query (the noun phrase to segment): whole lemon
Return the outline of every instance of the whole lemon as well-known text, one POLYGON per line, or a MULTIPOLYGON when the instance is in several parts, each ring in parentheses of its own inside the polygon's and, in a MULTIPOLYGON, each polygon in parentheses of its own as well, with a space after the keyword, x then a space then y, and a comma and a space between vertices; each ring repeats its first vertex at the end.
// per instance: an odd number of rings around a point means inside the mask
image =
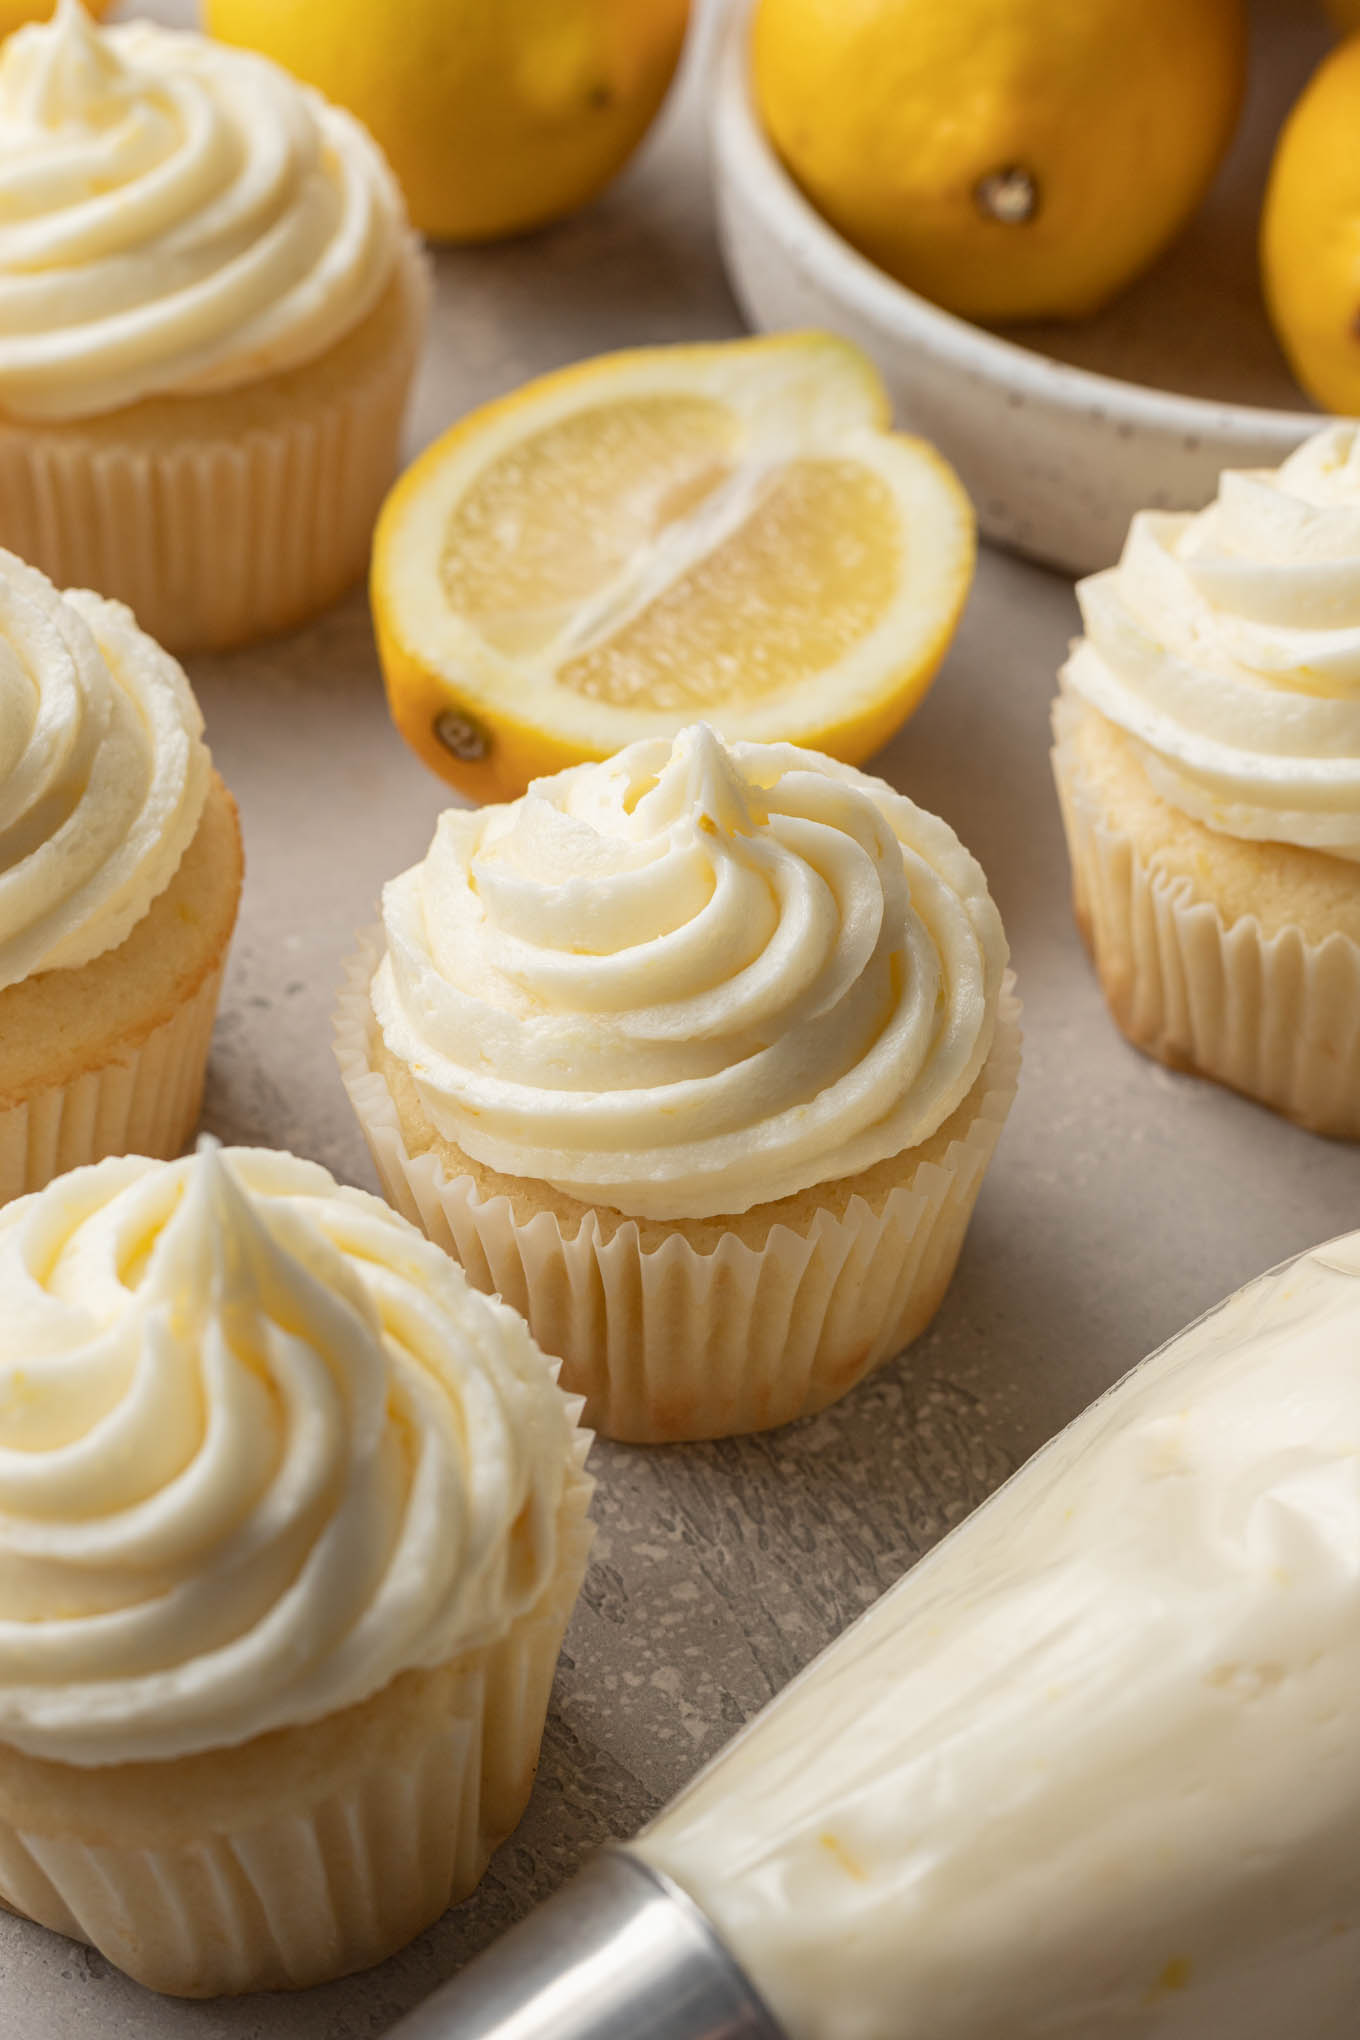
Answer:
POLYGON ((205 27, 217 37, 262 51, 359 117, 382 145, 402 185, 414 224, 435 239, 486 240, 540 225, 580 207, 615 175, 645 133, 664 96, 683 43, 689 0, 400 0, 204 0, 205 27))
POLYGON ((1360 413, 1360 91, 1360 40, 1359 36, 1339 45, 1323 62, 1291 112, 1277 144, 1266 195, 1261 234, 1262 277, 1268 309, 1278 337, 1299 382, 1324 408, 1345 413, 1360 413))
POLYGON ((1246 24, 1243 0, 757 0, 752 29, 753 81, 761 117, 780 156, 813 203, 850 242, 904 283, 951 310, 975 319, 1081 316, 1095 311, 1155 258, 1199 203, 1231 138, 1245 81, 1246 24))
MULTIPOLYGON (((0 39, 29 22, 48 20, 55 11, 56 0, 0 0, 0 39)), ((113 0, 84 0, 87 12, 96 17, 106 13, 113 0)))

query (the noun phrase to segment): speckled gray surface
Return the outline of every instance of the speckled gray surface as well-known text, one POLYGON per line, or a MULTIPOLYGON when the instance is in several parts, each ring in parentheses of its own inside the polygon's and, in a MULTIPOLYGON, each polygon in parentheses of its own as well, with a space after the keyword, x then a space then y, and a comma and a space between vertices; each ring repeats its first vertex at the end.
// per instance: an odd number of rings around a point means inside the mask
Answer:
MULTIPOLYGON (((934 1328, 915 1348, 826 1415, 764 1438, 661 1451, 597 1446, 599 1535, 587 1587, 567 1639, 532 1807, 475 1896, 378 1971, 297 1996, 197 2004, 152 1999, 82 1947, 0 1916, 0 2036, 13 2040, 349 2040, 378 2034, 567 1872, 603 1836, 629 1833, 813 1654, 1037 1445, 1137 1358, 1230 1288, 1294 1250, 1360 1222, 1360 1154, 1301 1134, 1246 1102, 1143 1062, 1113 1031, 1074 932, 1046 752, 1051 680, 1076 616, 1069 583, 998 555, 986 556, 955 648, 924 709, 877 763, 883 774, 950 818, 984 862, 1006 918, 1026 1006, 1026 1063, 1020 1098, 985 1187, 958 1277, 934 1328)), ((225 1139, 291 1146, 371 1188, 369 1165, 330 1060, 327 1016, 343 958, 385 879, 421 853, 444 795, 389 729, 362 596, 357 593, 307 631, 249 653, 192 664, 217 762, 240 799, 249 853, 248 887, 211 1069, 206 1123, 225 1139)), ((612 344, 736 331, 713 240, 691 89, 634 172, 598 208, 557 232, 489 251, 441 258, 434 339, 413 423, 413 446, 467 406, 539 369, 612 344)))

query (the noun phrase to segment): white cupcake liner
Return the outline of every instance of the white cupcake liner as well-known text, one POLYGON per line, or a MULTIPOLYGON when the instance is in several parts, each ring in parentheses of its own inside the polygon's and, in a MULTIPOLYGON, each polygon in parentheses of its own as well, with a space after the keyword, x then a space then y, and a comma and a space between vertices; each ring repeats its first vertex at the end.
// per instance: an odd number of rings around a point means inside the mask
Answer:
MULTIPOLYGON (((91 1839, 0 1819, 0 1898, 10 1909, 99 1949, 106 1958, 150 1989, 192 1997, 307 1986, 373 1964, 403 1945, 477 1885, 492 1852, 518 1820, 530 1793, 560 1644, 583 1579, 592 1532, 586 1513, 594 1481, 583 1471, 590 1434, 578 1431, 559 1520, 559 1566, 538 1602, 500 1640, 452 1661, 438 1676, 439 1703, 416 1737, 405 1723, 386 1748, 380 1732, 366 1738, 364 1762, 310 1798, 281 1777, 278 1814, 194 1834, 190 1794, 182 1841, 91 1839)), ((298 1768, 307 1762, 307 1730, 282 1731, 296 1741, 298 1768)), ((175 1762, 164 1766, 166 1796, 175 1793, 175 1762)))
POLYGON ((169 1159, 181 1151, 197 1123, 224 965, 217 965, 185 1004, 134 1048, 66 1083, 46 1086, 25 1101, 0 1110, 0 1204, 40 1188, 57 1175, 110 1155, 134 1153, 169 1159))
POLYGON ((1216 904, 1196 894, 1190 879, 1149 869, 1130 835, 1117 828, 1083 778, 1079 760, 1059 727, 1053 762, 1072 869, 1074 907, 1113 1016, 1130 1042, 1170 1066, 1202 1074, 1264 1103, 1308 1129, 1337 1137, 1360 1138, 1360 945, 1338 931, 1313 944, 1294 926, 1265 935, 1253 915, 1227 923, 1216 904))
POLYGON ((418 257, 409 254, 403 284, 409 302, 403 340, 341 390, 321 383, 281 424, 230 426, 232 393, 225 395, 222 433, 138 441, 134 423, 125 444, 106 436, 0 420, 0 543, 49 575, 58 587, 86 587, 130 605, 141 627, 174 652, 221 648, 297 625, 336 598, 365 571, 375 517, 396 468, 404 410, 424 323, 425 279, 418 257))
POLYGON ((372 1064, 369 986, 379 948, 371 937, 348 966, 333 1035, 341 1074, 389 1201, 460 1262, 475 1287, 496 1293, 525 1316, 538 1343, 563 1359, 563 1386, 585 1398, 586 1421, 603 1435, 642 1443, 713 1437, 771 1428, 824 1407, 921 1333, 941 1301, 958 1257, 975 1199, 1017 1088, 1020 1060, 1019 1005, 1008 973, 996 1041, 965 1123, 939 1159, 904 1160, 903 1181, 872 1202, 853 1194, 842 1211, 817 1209, 804 1230, 775 1222, 759 1247, 732 1233, 701 1250, 678 1230, 648 1247, 631 1219, 608 1231, 590 1212, 570 1239, 548 1208, 519 1223, 508 1196, 483 1196, 471 1176, 450 1177, 434 1154, 410 1155, 387 1082, 372 1064))

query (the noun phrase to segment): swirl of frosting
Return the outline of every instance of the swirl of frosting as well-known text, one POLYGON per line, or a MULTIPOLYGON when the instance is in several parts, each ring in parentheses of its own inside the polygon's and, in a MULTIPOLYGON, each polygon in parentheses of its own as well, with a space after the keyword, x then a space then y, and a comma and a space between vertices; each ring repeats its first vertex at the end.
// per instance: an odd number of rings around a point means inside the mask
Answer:
POLYGON ((610 759, 538 781, 514 804, 442 815, 427 859, 386 887, 382 907, 388 947, 371 992, 386 1047, 408 1067, 434 1126, 478 1162, 644 1218, 731 1215, 867 1167, 924 1141, 966 1097, 991 1047, 1007 945, 981 870, 947 826, 880 782, 794 745, 727 744, 699 724, 675 738, 639 741, 610 759))
POLYGON ((75 0, 60 0, 54 20, 16 32, 0 52, 0 407, 18 417, 66 419, 100 413, 152 396, 224 390, 314 359, 358 325, 382 295, 405 231, 401 197, 382 156, 360 124, 262 57, 142 22, 102 31, 75 0))
POLYGON ((128 609, 81 590, 61 595, 41 573, 0 550, 0 988, 47 969, 77 967, 122 942, 172 879, 199 823, 210 775, 209 754, 201 739, 202 717, 181 667, 137 627, 128 609))
POLYGON ((1077 590, 1086 631, 1063 670, 1065 686, 1136 740, 1151 784, 1168 802, 1210 827, 1236 837, 1284 842, 1360 861, 1360 436, 1353 425, 1335 425, 1313 436, 1274 472, 1226 471, 1216 501, 1197 516, 1145 513, 1135 516, 1119 566, 1083 581, 1077 590))
POLYGON ((174 1164, 122 1157, 76 1171, 0 1211, 0 1738, 30 1753, 87 1765, 166 1757, 230 1745, 358 1703, 405 1669, 433 1665, 500 1635, 536 1599, 555 1568, 558 1506, 574 1458, 572 1408, 520 1319, 472 1290, 451 1261, 371 1195, 339 1187, 324 1169, 283 1153, 208 1150, 174 1164))

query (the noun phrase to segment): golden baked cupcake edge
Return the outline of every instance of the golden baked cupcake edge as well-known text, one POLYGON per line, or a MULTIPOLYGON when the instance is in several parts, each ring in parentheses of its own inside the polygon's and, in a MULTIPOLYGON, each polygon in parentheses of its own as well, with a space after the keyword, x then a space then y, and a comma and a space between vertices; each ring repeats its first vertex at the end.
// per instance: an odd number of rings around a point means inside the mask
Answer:
POLYGON ((242 847, 234 801, 212 766, 197 702, 179 665, 136 625, 127 609, 81 590, 61 595, 39 571, 0 551, 0 1203, 32 1190, 67 1168, 133 1149, 166 1156, 179 1151, 197 1120, 213 1023, 242 884, 242 847))
POLYGON ((827 1405, 922 1330, 941 1300, 1019 1075, 1019 1032, 1004 936, 981 871, 947 826, 866 774, 790 745, 730 744, 700 725, 538 782, 517 803, 442 816, 428 858, 385 888, 383 936, 356 958, 335 1027, 341 1070, 388 1196, 465 1264, 472 1280, 521 1308, 604 1434, 651 1442, 763 1429, 827 1405))
POLYGON ((1132 1043, 1166 1063, 1223 1082, 1318 1133, 1360 1138, 1360 706, 1360 437, 1341 423, 1314 435, 1275 472, 1225 471, 1216 501, 1197 515, 1143 514, 1135 519, 1119 566, 1078 584, 1085 631, 1062 670, 1054 717, 1053 763, 1072 866, 1075 909, 1114 1019, 1132 1043))
POLYGON ((175 1163, 120 1157, 71 1174, 0 1212, 0 1545, 0 1898, 13 1909, 90 1943, 149 1988, 189 1996, 306 1985, 381 1960, 470 1890, 528 1799, 559 1643, 583 1576, 589 1539, 586 1434, 524 1326, 380 1201, 285 1153, 211 1149, 175 1163))
POLYGON ((218 648, 294 625, 327 603, 364 572, 375 513, 396 465, 403 411, 424 329, 428 286, 424 262, 385 160, 360 125, 261 57, 145 22, 98 28, 76 0, 61 0, 53 21, 20 30, 0 48, 0 164, 12 210, 0 232, 0 541, 62 584, 91 586, 130 605, 149 632, 174 650, 218 648))

